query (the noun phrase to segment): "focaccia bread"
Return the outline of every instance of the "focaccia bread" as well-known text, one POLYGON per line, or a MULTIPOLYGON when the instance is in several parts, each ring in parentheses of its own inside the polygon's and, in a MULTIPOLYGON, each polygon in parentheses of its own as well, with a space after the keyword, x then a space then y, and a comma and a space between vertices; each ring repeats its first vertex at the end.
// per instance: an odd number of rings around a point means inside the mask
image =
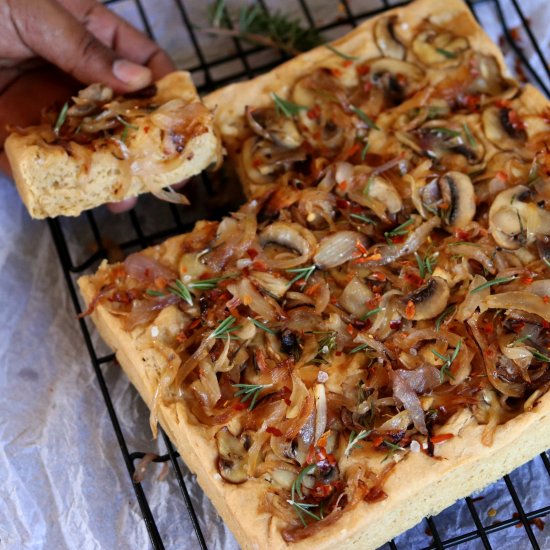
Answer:
POLYGON ((233 85, 210 96, 226 149, 252 200, 220 222, 199 222, 191 233, 174 238, 78 280, 89 314, 150 409, 152 429, 161 424, 244 549, 375 548, 430 515, 490 483, 550 447, 550 208, 549 103, 532 87, 521 88, 506 72, 500 55, 461 1, 421 0, 367 22, 331 47, 314 50, 251 82, 233 85))
POLYGON ((41 125, 16 131, 6 139, 5 148, 17 188, 31 216, 35 218, 54 217, 60 215, 76 216, 83 211, 108 202, 115 202, 147 192, 165 194, 163 188, 180 182, 219 162, 221 155, 221 147, 213 126, 212 114, 200 101, 189 73, 181 71, 169 74, 154 85, 138 93, 114 97, 112 90, 102 85, 95 84, 83 90, 58 112, 47 112, 41 125))

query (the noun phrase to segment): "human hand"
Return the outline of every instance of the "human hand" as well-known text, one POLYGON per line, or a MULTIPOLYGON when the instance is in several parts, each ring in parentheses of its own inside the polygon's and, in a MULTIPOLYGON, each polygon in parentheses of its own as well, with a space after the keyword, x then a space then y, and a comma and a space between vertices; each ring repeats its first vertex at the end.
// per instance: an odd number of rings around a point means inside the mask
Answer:
MULTIPOLYGON (((120 93, 133 91, 146 86, 155 80, 174 70, 174 65, 164 51, 155 43, 95 0, 0 0, 0 169, 9 174, 9 167, 3 150, 3 143, 8 134, 6 126, 26 126, 39 123, 41 110, 57 100, 64 101, 80 87, 78 83, 89 84, 96 82, 104 83, 120 93)), ((118 203, 116 210, 132 205, 135 201, 118 203)))

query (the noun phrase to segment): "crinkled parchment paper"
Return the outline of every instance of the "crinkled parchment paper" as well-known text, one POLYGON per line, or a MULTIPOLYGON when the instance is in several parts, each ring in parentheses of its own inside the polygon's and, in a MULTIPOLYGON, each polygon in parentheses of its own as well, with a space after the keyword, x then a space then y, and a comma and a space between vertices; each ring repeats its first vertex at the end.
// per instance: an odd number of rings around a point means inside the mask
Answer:
MULTIPOLYGON (((0 178, 0 476, 0 548, 73 549, 148 549, 149 539, 76 319, 47 223, 30 221, 11 183, 0 178)), ((162 465, 150 465, 143 485, 166 548, 195 549, 198 544, 173 474, 159 481, 162 465)), ((148 411, 117 366, 113 362, 102 366, 130 451, 165 453, 163 441, 152 441, 148 425, 148 411)), ((173 0, 141 1, 159 41, 173 54, 180 66, 193 66, 198 62, 173 0)), ((540 457, 510 475, 527 511, 548 505, 549 479, 540 457)), ((183 470, 210 549, 231 550, 238 546, 190 475, 183 470)), ((510 517, 516 511, 503 480, 478 494, 475 505, 485 526, 510 517)), ((434 518, 442 538, 474 530, 474 524, 463 501, 434 518)), ((521 3, 547 56, 550 42, 550 4, 545 0, 530 0, 521 3)), ((86 257, 90 240, 83 219, 65 223, 74 260, 86 257)), ((131 228, 126 214, 116 218, 101 208, 97 214, 105 234, 115 241, 129 236, 131 228)), ((492 546, 504 549, 530 548, 522 526, 489 535, 492 546)), ((396 539, 399 548, 414 549, 428 546, 431 540, 425 522, 396 539)), ((166 211, 152 201, 140 201, 139 218, 147 225, 164 219, 166 211)), ((207 61, 233 47, 230 41, 200 35, 207 61)), ((328 0, 309 0, 318 23, 333 19, 338 3, 328 0)), ((479 6, 478 14, 495 39, 501 33, 491 2, 479 6)), ((205 2, 185 1, 192 22, 205 25, 205 2)), ((117 11, 134 23, 140 22, 134 3, 129 0, 116 5, 117 11)), ((550 549, 550 526, 541 531, 533 526, 541 548, 550 549)), ((373 0, 350 0, 351 9, 358 13, 378 4, 373 0)), ((216 68, 210 76, 217 78, 240 69, 236 64, 216 68)), ((507 0, 501 2, 512 26, 517 25, 507 0)), ((462 549, 482 548, 479 540, 463 544, 462 549)), ((284 5, 298 14, 297 2, 285 0, 284 5)), ((269 52, 258 56, 257 63, 277 55, 269 52)), ((107 351, 96 338, 97 349, 107 351)), ((284 4, 273 0, 270 7, 284 4)))

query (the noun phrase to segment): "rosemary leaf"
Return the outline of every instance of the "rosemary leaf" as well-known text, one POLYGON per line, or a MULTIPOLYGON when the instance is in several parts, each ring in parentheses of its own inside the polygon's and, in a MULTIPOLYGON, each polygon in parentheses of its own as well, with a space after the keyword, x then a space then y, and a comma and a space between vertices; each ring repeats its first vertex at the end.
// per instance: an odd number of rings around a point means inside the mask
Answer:
POLYGON ((352 105, 350 105, 350 110, 361 120, 366 124, 368 128, 377 130, 381 130, 380 129, 376 124, 365 112, 358 108, 352 105))
POLYGON ((359 59, 357 56, 352 56, 344 53, 338 50, 331 45, 329 44, 325 44, 325 47, 333 53, 345 60, 350 61, 355 61, 359 59))
POLYGON ((65 102, 60 112, 59 113, 53 128, 54 135, 59 136, 59 132, 64 123, 66 119, 69 106, 68 102, 65 102))
POLYGON ((290 118, 299 114, 299 112, 303 110, 307 110, 307 107, 285 100, 280 97, 276 94, 272 92, 271 95, 274 101, 277 114, 290 118))
POLYGON ((496 278, 481 285, 471 290, 470 293, 475 293, 479 292, 484 289, 490 287, 497 285, 509 283, 517 278, 515 276, 511 276, 509 277, 496 278))

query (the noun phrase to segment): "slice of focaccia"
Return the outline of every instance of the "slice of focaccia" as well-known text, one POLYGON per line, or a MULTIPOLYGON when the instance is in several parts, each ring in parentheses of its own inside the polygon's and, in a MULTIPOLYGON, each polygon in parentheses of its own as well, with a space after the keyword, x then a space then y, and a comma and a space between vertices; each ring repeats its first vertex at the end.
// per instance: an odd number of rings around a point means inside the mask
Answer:
POLYGON ((115 202, 147 192, 162 193, 162 188, 178 183, 217 163, 222 155, 219 140, 213 128, 212 114, 200 101, 189 73, 181 71, 172 73, 140 92, 116 97, 110 88, 95 84, 83 90, 58 112, 47 112, 41 125, 14 132, 6 140, 5 147, 17 188, 32 217, 41 218, 62 215, 76 216, 83 211, 108 202, 115 202))
POLYGON ((252 199, 237 212, 219 222, 201 222, 189 233, 128 257, 123 264, 101 265, 97 273, 78 281, 90 315, 151 410, 152 428, 160 422, 244 549, 375 548, 420 520, 495 480, 550 446, 550 212, 548 203, 550 179, 548 102, 532 87, 521 88, 506 72, 500 55, 461 1, 421 0, 363 24, 332 47, 316 49, 251 82, 234 85, 209 96, 231 161, 252 199))

